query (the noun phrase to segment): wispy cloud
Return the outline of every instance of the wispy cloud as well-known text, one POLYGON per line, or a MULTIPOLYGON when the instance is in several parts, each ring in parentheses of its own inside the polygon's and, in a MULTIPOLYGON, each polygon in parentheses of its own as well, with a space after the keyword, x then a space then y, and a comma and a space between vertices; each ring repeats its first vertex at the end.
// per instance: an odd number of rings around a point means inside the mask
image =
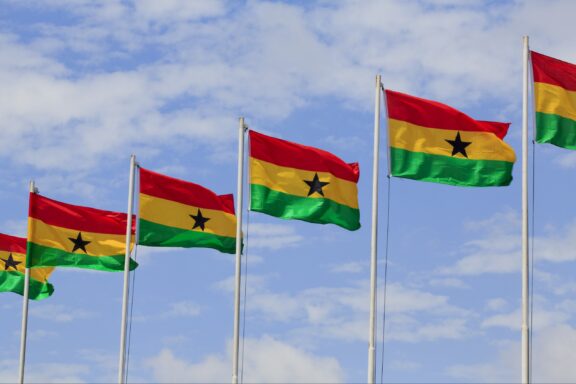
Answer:
MULTIPOLYGON (((379 68, 385 73, 386 85, 399 90, 414 92, 458 105, 471 104, 488 95, 498 99, 512 95, 515 75, 518 71, 512 36, 518 36, 522 14, 549 10, 537 5, 524 3, 495 5, 487 8, 460 4, 445 8, 418 3, 370 1, 359 7, 355 1, 345 1, 329 6, 316 4, 306 8, 290 3, 255 1, 236 6, 224 1, 201 2, 141 0, 133 3, 53 0, 42 3, 42 7, 76 16, 76 23, 60 24, 54 20, 28 26, 26 41, 6 32, 0 36, 0 46, 5 54, 0 62, 0 77, 7 97, 0 99, 1 143, 20 154, 14 161, 47 170, 75 171, 94 167, 98 160, 117 157, 120 149, 135 150, 153 157, 161 146, 175 146, 181 138, 211 143, 219 157, 231 149, 235 119, 238 111, 273 120, 281 119, 316 97, 331 96, 354 108, 367 109, 371 105, 373 73, 379 68), (519 19, 503 25, 491 15, 499 12, 519 19), (413 28, 407 31, 400 20, 411 19, 413 28), (131 58, 146 52, 136 67, 131 58), (109 70, 101 70, 101 65, 119 62, 109 70), (61 52, 68 52, 69 61, 59 60, 61 52), (191 100, 189 104, 178 104, 183 99, 191 100)), ((363 145, 360 139, 328 136, 329 145, 336 147, 363 145)), ((32 6, 32 2, 11 2, 11 7, 32 6)))
MULTIPOLYGON (((576 330, 568 324, 557 324, 550 327, 543 329, 538 333, 534 334, 532 366, 532 378, 533 382, 560 383, 573 383, 576 376, 576 368, 572 362, 576 357, 576 353, 572 347, 576 340, 576 330)), ((472 377, 477 381, 491 383, 516 382, 520 381, 520 343, 516 341, 507 341, 497 345, 493 358, 486 362, 467 365, 455 365, 448 368, 447 373, 456 379, 467 380, 472 377)))
POLYGON ((250 231, 249 244, 250 248, 275 250, 283 248, 297 246, 305 238, 298 234, 293 227, 287 224, 269 224, 251 223, 249 230, 250 231))
MULTIPOLYGON (((39 364, 31 363, 27 365, 26 381, 33 383, 84 383, 90 381, 85 378, 90 372, 90 367, 87 365, 64 363, 51 363, 39 364)), ((17 370, 13 368, 18 366, 17 360, 2 360, 0 363, 0 382, 18 382, 17 370)))
POLYGON ((44 305, 31 306, 29 311, 31 316, 37 317, 45 320, 64 323, 87 318, 93 317, 94 313, 78 308, 71 308, 67 306, 54 304, 42 303, 44 305))
POLYGON ((330 271, 336 273, 358 273, 363 272, 366 268, 367 267, 366 263, 356 262, 347 262, 349 263, 338 264, 340 265, 335 265, 331 267, 330 271))
MULTIPOLYGON (((307 289, 294 294, 283 292, 271 292, 263 286, 257 291, 250 294, 248 310, 250 316, 258 316, 267 321, 291 323, 295 334, 319 336, 323 338, 353 341, 365 340, 365 334, 368 326, 369 292, 367 282, 357 282, 343 287, 319 287, 307 289)), ((387 287, 387 305, 386 310, 390 319, 390 325, 387 331, 390 335, 390 339, 410 342, 448 338, 460 338, 466 336, 470 311, 449 304, 448 297, 433 294, 425 291, 406 287, 395 282, 387 287), (426 314, 426 321, 418 320, 421 314, 426 314)), ((379 307, 383 305, 383 289, 378 293, 379 307)))
MULTIPOLYGON (((249 338, 245 340, 244 371, 243 378, 248 382, 259 382, 280 383, 284 382, 299 383, 336 383, 344 381, 344 372, 336 359, 328 356, 321 356, 268 336, 264 336, 258 339, 249 338)), ((230 364, 230 359, 228 355, 208 355, 198 362, 190 362, 178 357, 169 349, 163 349, 158 355, 148 359, 145 365, 153 371, 154 379, 160 382, 189 382, 191 377, 200 382, 224 382, 229 380, 230 364)))
MULTIPOLYGON (((450 266, 440 268, 435 272, 439 275, 446 275, 459 276, 488 274, 515 273, 520 271, 520 254, 521 250, 520 219, 515 211, 508 210, 502 213, 497 213, 485 220, 465 223, 468 230, 475 233, 477 237, 465 243, 463 255, 457 262, 450 266)), ((572 251, 576 246, 576 223, 572 222, 561 228, 554 228, 546 233, 533 237, 535 253, 539 262, 562 263, 576 260, 576 254, 572 251)), ((534 276, 545 278, 540 272, 536 271, 534 276)))
POLYGON ((193 302, 189 301, 178 301, 180 302, 171 303, 170 308, 165 314, 166 316, 173 317, 193 317, 198 316, 201 312, 201 307, 197 304, 193 302))

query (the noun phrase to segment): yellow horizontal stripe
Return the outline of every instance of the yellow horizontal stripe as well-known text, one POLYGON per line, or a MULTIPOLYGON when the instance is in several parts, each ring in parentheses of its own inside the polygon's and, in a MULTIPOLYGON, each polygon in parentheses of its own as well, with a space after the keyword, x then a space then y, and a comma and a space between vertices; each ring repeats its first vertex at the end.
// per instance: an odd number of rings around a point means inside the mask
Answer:
POLYGON ((515 154, 512 148, 493 134, 484 132, 458 131, 441 129, 428 128, 402 121, 393 119, 388 120, 390 146, 414 152, 419 152, 458 158, 465 158, 461 153, 457 153, 452 157, 453 146, 445 140, 454 140, 459 132, 462 141, 471 143, 465 149, 468 159, 475 160, 495 160, 511 162, 515 162, 515 154))
POLYGON ((358 197, 357 184, 346 180, 340 179, 331 174, 326 172, 315 172, 280 166, 261 160, 250 158, 250 183, 266 186, 271 189, 291 195, 314 198, 326 198, 338 203, 354 208, 358 208, 358 197), (309 196, 310 186, 305 181, 312 181, 316 173, 317 173, 320 182, 327 182, 330 183, 322 187, 323 196, 316 192, 309 196))
MULTIPOLYGON (((21 273, 25 273, 25 254, 4 251, 0 251, 0 270, 11 271, 15 270, 21 273), (16 262, 20 262, 16 266, 16 270, 12 266, 5 270, 5 260, 7 260, 11 253, 12 259, 16 262)), ((54 269, 53 267, 43 267, 39 268, 30 268, 30 276, 31 278, 41 282, 45 282, 54 269)))
POLYGON ((140 218, 149 221, 167 226, 178 228, 186 230, 191 230, 223 236, 236 237, 236 217, 229 213, 223 211, 200 208, 200 212, 204 218, 210 218, 204 224, 204 231, 199 227, 193 229, 195 221, 190 215, 196 216, 199 208, 173 201, 140 193, 140 218))
POLYGON ((536 106, 536 112, 559 115, 576 121, 576 92, 570 91, 556 85, 535 82, 534 87, 536 106))
MULTIPOLYGON (((46 224, 39 220, 33 218, 29 218, 29 227, 32 231, 32 236, 29 241, 37 244, 70 252, 74 249, 74 242, 68 238, 77 239, 79 231, 46 224)), ((86 252, 80 249, 75 250, 74 253, 86 254, 92 256, 107 256, 125 254, 125 235, 117 235, 88 232, 81 232, 82 241, 90 241, 85 246, 86 252)))

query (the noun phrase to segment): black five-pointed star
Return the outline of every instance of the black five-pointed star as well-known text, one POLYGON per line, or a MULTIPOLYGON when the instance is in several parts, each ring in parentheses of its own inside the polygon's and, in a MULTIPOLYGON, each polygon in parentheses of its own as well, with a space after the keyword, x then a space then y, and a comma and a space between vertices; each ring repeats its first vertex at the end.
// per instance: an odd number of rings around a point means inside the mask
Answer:
POLYGON ((452 152, 452 156, 457 155, 455 154, 461 153, 464 157, 468 158, 466 151, 466 147, 470 145, 472 143, 470 142, 466 142, 461 140, 461 137, 459 132, 457 132, 456 138, 453 140, 444 139, 453 147, 452 152))
POLYGON ((320 181, 317 173, 315 173, 314 179, 310 181, 308 180, 304 180, 304 181, 310 188, 307 196, 309 196, 316 192, 323 196, 324 196, 324 194, 322 188, 330 183, 328 182, 322 182, 320 181))
POLYGON ((195 222, 193 228, 191 229, 195 229, 199 227, 203 232, 205 229, 205 223, 210 220, 210 218, 204 217, 201 212, 199 208, 196 215, 189 215, 195 222))
POLYGON ((7 259, 0 259, 3 260, 5 263, 5 268, 3 269, 7 270, 11 267, 16 270, 17 269, 17 265, 21 263, 22 262, 16 261, 14 260, 12 254, 10 253, 7 259))
POLYGON ((68 238, 74 245, 72 252, 74 252, 79 249, 87 253, 86 246, 92 241, 86 241, 82 239, 82 236, 80 231, 75 239, 70 237, 68 238))

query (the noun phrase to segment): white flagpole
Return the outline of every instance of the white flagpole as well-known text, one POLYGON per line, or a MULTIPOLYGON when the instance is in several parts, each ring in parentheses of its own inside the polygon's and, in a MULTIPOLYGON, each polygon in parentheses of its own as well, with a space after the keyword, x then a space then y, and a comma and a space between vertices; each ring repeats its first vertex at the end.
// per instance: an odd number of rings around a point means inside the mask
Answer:
POLYGON ((236 255, 235 278, 235 291, 234 314, 233 352, 232 371, 232 384, 238 384, 239 341, 240 298, 241 284, 241 262, 242 240, 243 187, 244 159, 244 135, 246 127, 244 121, 244 117, 239 118, 238 146, 237 201, 236 216, 237 214, 236 239, 236 255))
POLYGON ((370 295, 370 315, 369 336, 368 359, 368 378, 367 382, 370 384, 375 384, 375 358, 376 352, 375 347, 376 323, 377 285, 377 242, 378 220, 378 187, 379 165, 380 120, 381 75, 376 75, 375 103, 373 165, 372 206, 372 223, 371 246, 370 295))
POLYGON ((530 381, 530 377, 529 358, 530 354, 529 345, 529 259, 528 216, 528 84, 529 80, 528 73, 529 59, 528 36, 523 36, 523 84, 522 107, 522 325, 521 329, 522 337, 522 350, 521 354, 522 370, 522 384, 528 384, 530 381))
MULTIPOLYGON (((19 383, 24 384, 25 363, 27 332, 28 315, 29 295, 30 267, 29 269, 27 257, 28 257, 28 252, 26 252, 26 260, 25 273, 24 286, 23 299, 21 331, 20 359, 19 364, 19 383)), ((30 193, 37 193, 33 179, 29 185, 29 189, 30 193)))
POLYGON ((128 209, 126 235, 124 274, 123 299, 122 310, 120 346, 118 380, 119 384, 124 383, 125 367, 126 341, 126 329, 129 289, 129 269, 131 252, 130 249, 132 233, 132 218, 133 212, 134 190, 135 171, 136 161, 135 155, 131 155, 130 162, 129 187, 128 200, 128 209))

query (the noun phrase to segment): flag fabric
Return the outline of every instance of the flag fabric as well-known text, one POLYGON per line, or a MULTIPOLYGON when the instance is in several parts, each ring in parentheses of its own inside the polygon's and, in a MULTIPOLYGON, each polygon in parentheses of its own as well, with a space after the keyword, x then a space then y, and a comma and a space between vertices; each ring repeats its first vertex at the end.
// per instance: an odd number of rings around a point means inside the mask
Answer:
POLYGON ((569 63, 532 51, 530 53, 533 71, 535 105, 536 125, 536 142, 541 143, 550 143, 557 146, 569 149, 576 149, 576 65, 569 63))
MULTIPOLYGON (((47 266, 72 267, 84 268, 105 271, 124 271, 127 217, 125 213, 114 212, 69 204, 50 199, 31 192, 28 225, 28 262, 30 267, 47 266)), ((130 260, 130 270, 134 269, 137 265, 136 261, 130 260)), ((132 234, 135 226, 133 225, 132 234)))
MULTIPOLYGON (((12 292, 24 295, 26 256, 26 239, 23 238, 0 234, 0 292, 12 292)), ((52 295, 54 288, 47 280, 54 268, 53 267, 30 269, 29 292, 29 299, 36 300, 44 299, 52 295)))
POLYGON ((250 142, 250 174, 251 210, 264 213, 284 219, 294 219, 323 224, 332 223, 349 230, 360 229, 357 183, 359 178, 359 167, 357 163, 348 164, 336 156, 326 151, 264 135, 251 130, 249 134, 250 142))
POLYGON ((212 248, 227 253, 235 253, 236 243, 236 220, 233 195, 218 195, 208 189, 196 184, 174 178, 140 168, 139 223, 139 244, 149 246, 172 247, 203 247, 212 248))
POLYGON ((512 170, 515 159, 514 150, 503 141, 510 123, 491 122, 475 120, 457 110, 446 105, 393 91, 386 90, 390 154, 391 176, 462 186, 508 186, 512 179, 512 170))

